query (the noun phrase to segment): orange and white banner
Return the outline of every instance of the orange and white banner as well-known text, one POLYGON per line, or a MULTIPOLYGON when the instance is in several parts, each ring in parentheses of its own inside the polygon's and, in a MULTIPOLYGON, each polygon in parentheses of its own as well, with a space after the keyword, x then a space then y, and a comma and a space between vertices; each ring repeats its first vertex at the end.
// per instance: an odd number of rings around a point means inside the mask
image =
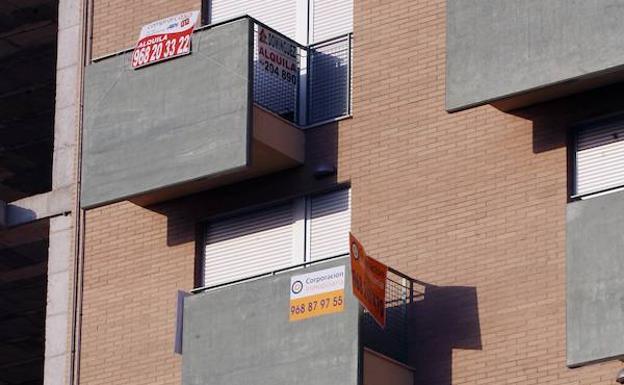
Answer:
POLYGON ((385 301, 386 293, 386 284, 388 267, 384 264, 367 255, 364 248, 357 238, 350 233, 350 252, 353 293, 363 306, 368 310, 375 320, 382 328, 385 327, 386 313, 385 301))
POLYGON ((345 265, 300 275, 292 276, 290 284, 290 321, 297 321, 320 316, 344 311, 345 299, 344 293, 345 277, 345 265))

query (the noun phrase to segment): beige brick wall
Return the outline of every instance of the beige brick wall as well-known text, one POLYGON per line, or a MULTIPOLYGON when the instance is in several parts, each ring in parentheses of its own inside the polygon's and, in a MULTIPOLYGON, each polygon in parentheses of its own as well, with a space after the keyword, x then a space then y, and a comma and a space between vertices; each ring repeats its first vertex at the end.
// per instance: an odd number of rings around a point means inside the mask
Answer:
POLYGON ((89 211, 86 220, 87 224, 82 344, 81 355, 81 384, 180 384, 180 358, 173 353, 175 315, 175 294, 178 289, 191 289, 193 284, 194 246, 190 242, 168 245, 167 218, 159 213, 144 209, 126 202, 89 211))
MULTIPOLYGON (((565 210, 567 195, 567 128, 571 122, 622 108, 621 89, 603 90, 510 114, 487 106, 453 114, 444 111, 445 44, 445 0, 356 1, 353 118, 340 124, 337 139, 335 126, 309 130, 307 167, 146 209, 127 202, 90 210, 87 215, 81 383, 86 385, 105 384, 180 384, 180 359, 172 353, 175 290, 192 288, 195 224, 211 214, 325 187, 335 180, 312 180, 311 170, 321 157, 332 157, 338 142, 339 181, 351 181, 353 199, 353 229, 372 255, 417 278, 442 287, 460 286, 475 290, 478 301, 447 315, 456 318, 460 331, 454 339, 433 335, 424 339, 422 330, 411 330, 413 337, 421 340, 423 348, 413 357, 419 384, 561 384, 611 384, 620 364, 610 363, 570 370, 565 367, 565 210), (461 333, 466 313, 476 313, 479 321, 468 336, 461 333)), ((198 8, 198 1, 162 2, 157 14, 141 13, 147 2, 95 1, 95 57, 132 45, 141 24, 165 15, 198 8)))
POLYGON ((443 314, 458 320, 455 341, 439 334, 424 338, 428 331, 412 330, 413 337, 425 340, 415 359, 417 384, 438 385, 465 384, 612 384, 621 363, 611 363, 572 370, 566 368, 565 347, 565 207, 567 200, 567 127, 576 120, 624 108, 616 90, 593 93, 509 114, 487 106, 453 114, 445 113, 445 0, 356 1, 354 34, 355 42, 353 121, 340 129, 339 176, 352 181, 353 229, 371 254, 418 279, 440 286, 466 286, 476 289, 478 303, 443 314), (472 331, 462 320, 468 321, 478 311, 478 327, 472 331))
POLYGON ((141 27, 150 22, 183 12, 201 9, 201 0, 135 0, 131 1, 115 0, 93 0, 93 32, 92 55, 95 58, 120 51, 133 46, 138 38, 141 27))

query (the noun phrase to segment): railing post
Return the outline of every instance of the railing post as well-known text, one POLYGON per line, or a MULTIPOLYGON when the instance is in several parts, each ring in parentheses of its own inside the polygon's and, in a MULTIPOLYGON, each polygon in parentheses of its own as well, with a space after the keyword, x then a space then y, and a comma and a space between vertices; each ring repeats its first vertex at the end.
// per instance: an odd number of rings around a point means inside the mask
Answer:
POLYGON ((351 108, 352 102, 351 98, 352 76, 352 32, 348 36, 348 72, 347 77, 348 75, 347 98, 347 114, 351 116, 351 108))
POLYGON ((296 123, 302 126, 307 125, 307 94, 309 73, 308 60, 308 48, 299 48, 300 56, 299 54, 300 60, 299 77, 297 87, 298 87, 297 98, 297 115, 296 123))

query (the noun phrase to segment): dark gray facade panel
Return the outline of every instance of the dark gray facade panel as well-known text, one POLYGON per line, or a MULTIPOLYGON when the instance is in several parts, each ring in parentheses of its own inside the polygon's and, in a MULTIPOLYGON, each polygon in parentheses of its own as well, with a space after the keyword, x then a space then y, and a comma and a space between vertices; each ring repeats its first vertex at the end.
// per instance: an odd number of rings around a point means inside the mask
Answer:
POLYGON ((251 101, 249 71, 251 59, 250 23, 246 18, 237 21, 194 33, 190 55, 136 70, 130 68, 131 53, 106 58, 87 67, 85 85, 85 118, 84 133, 82 205, 88 207, 114 201, 217 174, 235 170, 248 164, 251 101))
POLYGON ((324 385, 331 384, 358 385, 359 351, 358 322, 360 309, 358 301, 352 294, 350 272, 347 258, 285 273, 210 291, 187 298, 185 302, 184 315, 182 385, 239 385, 260 384, 283 385, 297 384, 304 385, 324 385), (293 322, 289 322, 290 276, 333 267, 340 264, 345 264, 345 308, 343 312, 293 322))
POLYGON ((568 366, 577 366, 589 363, 624 356, 624 191, 568 204, 567 211, 567 360, 568 366))
POLYGON ((624 64, 624 40, 620 38, 624 32, 624 6, 621 0, 585 0, 581 1, 559 0, 517 0, 495 1, 471 0, 447 0, 447 62, 446 105, 448 110, 456 110, 582 77, 588 77, 604 71, 616 69, 624 64))

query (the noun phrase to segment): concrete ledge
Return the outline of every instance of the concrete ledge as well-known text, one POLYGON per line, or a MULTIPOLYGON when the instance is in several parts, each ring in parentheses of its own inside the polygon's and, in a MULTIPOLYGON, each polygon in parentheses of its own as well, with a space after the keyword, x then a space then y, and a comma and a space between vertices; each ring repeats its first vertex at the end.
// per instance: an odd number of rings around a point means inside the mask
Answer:
POLYGON ((501 101, 499 108, 508 110, 608 84, 622 79, 622 66, 624 62, 624 41, 620 38, 624 33, 624 8, 619 0, 582 1, 554 0, 549 1, 535 0, 486 1, 478 0, 447 0, 447 63, 446 106, 449 111, 455 111, 482 104, 501 101))
POLYGON ((25 198, 9 203, 6 207, 6 226, 11 227, 21 225, 35 221, 60 215, 72 211, 72 188, 68 186, 44 193, 25 198))

